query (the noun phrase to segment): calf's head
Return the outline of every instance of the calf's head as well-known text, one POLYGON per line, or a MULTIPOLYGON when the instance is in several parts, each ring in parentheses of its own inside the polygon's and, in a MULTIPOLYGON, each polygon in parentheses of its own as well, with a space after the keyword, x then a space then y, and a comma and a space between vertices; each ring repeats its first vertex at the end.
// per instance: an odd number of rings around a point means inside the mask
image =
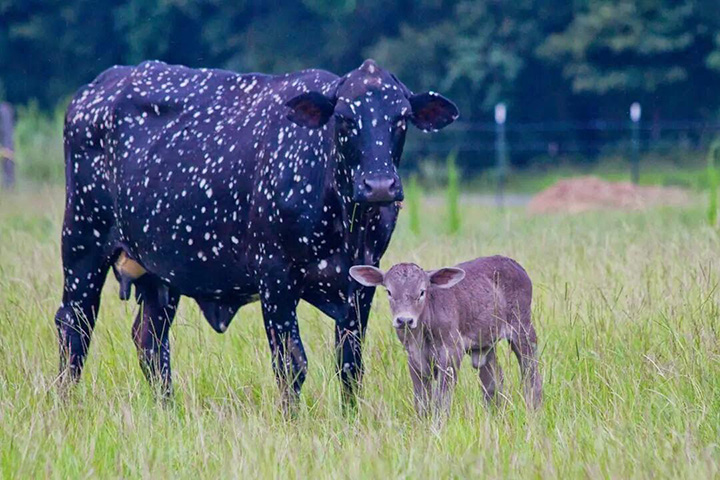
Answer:
POLYGON ((339 160, 338 176, 342 193, 355 203, 385 203, 403 200, 403 190, 397 170, 403 150, 408 121, 424 131, 438 130, 452 123, 458 116, 457 107, 450 101, 435 92, 414 94, 392 74, 382 69, 373 60, 367 60, 359 67, 336 81, 328 95, 313 90, 299 95, 286 102, 289 108, 288 119, 299 125, 311 128, 320 128, 326 125, 334 131, 336 146, 339 160))
POLYGON ((384 286, 387 290, 393 321, 393 328, 416 328, 421 315, 425 309, 428 301, 428 290, 433 287, 440 288, 449 288, 455 285, 464 278, 465 273, 461 268, 447 267, 427 272, 417 265, 410 263, 401 263, 393 266, 385 273, 378 268, 369 265, 355 266, 351 267, 350 272, 351 277, 361 284, 369 287, 384 286))

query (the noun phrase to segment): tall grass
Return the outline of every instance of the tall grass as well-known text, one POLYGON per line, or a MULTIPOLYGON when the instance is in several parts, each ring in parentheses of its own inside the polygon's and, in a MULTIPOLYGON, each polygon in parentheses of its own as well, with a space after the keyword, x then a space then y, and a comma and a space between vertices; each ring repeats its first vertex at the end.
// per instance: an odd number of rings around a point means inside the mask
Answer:
POLYGON ((175 405, 164 408, 154 403, 140 371, 130 333, 137 305, 118 301, 116 280, 109 276, 83 379, 66 399, 58 396, 54 384, 57 362, 56 337, 53 316, 60 301, 62 283, 59 252, 62 193, 60 188, 0 197, 0 478, 13 478, 553 478, 717 478, 720 473, 720 288, 720 239, 706 221, 704 204, 686 210, 660 209, 647 212, 533 216, 511 207, 502 212, 461 202, 459 208, 464 220, 462 235, 445 235, 444 202, 428 197, 421 202, 423 226, 421 236, 410 233, 408 216, 403 214, 382 266, 409 260, 431 269, 482 255, 501 253, 520 260, 534 281, 533 316, 538 332, 545 392, 542 410, 530 415, 523 404, 516 362, 506 345, 499 345, 499 360, 505 371, 506 404, 492 411, 485 408, 477 375, 466 360, 462 368, 450 418, 443 425, 417 419, 412 406, 412 390, 404 351, 391 326, 385 292, 376 294, 365 345, 366 377, 357 415, 343 416, 335 370, 333 322, 304 303, 298 312, 310 366, 297 419, 284 420, 278 411, 278 396, 258 303, 243 307, 224 336, 213 333, 192 301, 183 298, 171 335, 176 392, 175 405))
POLYGON ((710 147, 707 156, 707 177, 709 193, 708 210, 707 212, 708 221, 711 226, 717 225, 718 219, 718 185, 720 182, 720 174, 718 171, 717 161, 720 154, 720 139, 714 141, 710 147))
MULTIPOLYGON (((520 168, 514 168, 506 180, 506 191, 513 193, 535 193, 543 190, 556 183, 560 179, 577 176, 591 175, 610 181, 629 181, 627 158, 622 156, 601 156, 591 161, 581 156, 550 158, 544 160, 540 156, 527 166, 520 168)), ((705 152, 687 152, 673 151, 663 155, 650 153, 641 156, 641 163, 645 166, 640 181, 640 185, 674 186, 696 191, 707 189, 707 158, 705 152)), ((462 183, 468 189, 494 192, 497 186, 497 177, 492 169, 482 172, 474 171, 468 180, 462 183)))
POLYGON ((18 109, 15 133, 16 154, 15 159, 20 179, 25 181, 62 184, 64 180, 64 161, 62 131, 63 127, 64 107, 60 107, 53 114, 48 114, 40 110, 36 104, 32 104, 18 109))
POLYGON ((448 180, 447 189, 447 227, 450 234, 456 233, 460 230, 461 220, 459 206, 459 174, 456 162, 457 155, 454 150, 447 156, 447 176, 448 180))
POLYGON ((409 222, 409 230, 416 235, 419 235, 421 230, 420 212, 421 206, 421 195, 422 195, 416 174, 413 174, 410 178, 407 186, 405 190, 405 202, 407 207, 409 222))

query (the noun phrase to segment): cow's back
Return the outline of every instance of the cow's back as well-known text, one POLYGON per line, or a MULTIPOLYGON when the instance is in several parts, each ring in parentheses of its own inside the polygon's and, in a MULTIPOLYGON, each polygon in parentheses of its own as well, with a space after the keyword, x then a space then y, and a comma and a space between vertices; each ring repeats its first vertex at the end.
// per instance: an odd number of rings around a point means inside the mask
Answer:
POLYGON ((156 62, 146 62, 136 67, 113 67, 78 92, 69 107, 66 122, 66 143, 78 166, 68 166, 68 185, 102 189, 103 208, 113 211, 117 242, 151 271, 188 295, 242 291, 251 281, 247 265, 258 256, 252 245, 265 247, 257 240, 263 229, 273 235, 281 229, 307 229, 287 234, 300 248, 311 248, 296 239, 310 238, 315 225, 305 219, 306 212, 321 212, 327 172, 328 137, 292 124, 286 118, 286 100, 309 89, 327 91, 336 76, 316 69, 279 76, 234 73, 221 70, 193 69, 156 62), (230 272, 229 277, 217 275, 217 271, 230 272))

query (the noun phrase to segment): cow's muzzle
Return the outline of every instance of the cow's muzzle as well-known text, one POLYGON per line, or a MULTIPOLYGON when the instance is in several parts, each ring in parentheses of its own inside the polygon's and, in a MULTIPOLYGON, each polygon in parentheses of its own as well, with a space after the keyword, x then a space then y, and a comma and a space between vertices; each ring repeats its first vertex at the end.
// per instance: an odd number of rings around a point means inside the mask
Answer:
POLYGON ((367 175, 361 180, 356 192, 354 201, 358 202, 373 203, 388 203, 396 201, 402 201, 404 197, 400 178, 396 175, 367 175))

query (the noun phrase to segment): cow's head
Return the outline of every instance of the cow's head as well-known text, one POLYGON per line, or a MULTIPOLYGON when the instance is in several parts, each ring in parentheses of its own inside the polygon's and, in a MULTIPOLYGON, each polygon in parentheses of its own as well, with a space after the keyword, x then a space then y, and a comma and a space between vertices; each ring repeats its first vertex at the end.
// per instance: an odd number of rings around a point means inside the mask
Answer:
POLYGON ((405 142, 406 126, 408 121, 424 131, 438 130, 452 123, 458 116, 457 107, 449 100, 434 92, 414 94, 393 75, 377 66, 373 60, 367 60, 357 69, 352 71, 337 81, 328 95, 313 91, 298 95, 286 103, 289 108, 288 119, 299 125, 310 128, 320 128, 327 124, 334 129, 339 157, 341 162, 339 166, 344 192, 352 201, 360 203, 386 203, 403 199, 403 190, 397 170, 405 142))

